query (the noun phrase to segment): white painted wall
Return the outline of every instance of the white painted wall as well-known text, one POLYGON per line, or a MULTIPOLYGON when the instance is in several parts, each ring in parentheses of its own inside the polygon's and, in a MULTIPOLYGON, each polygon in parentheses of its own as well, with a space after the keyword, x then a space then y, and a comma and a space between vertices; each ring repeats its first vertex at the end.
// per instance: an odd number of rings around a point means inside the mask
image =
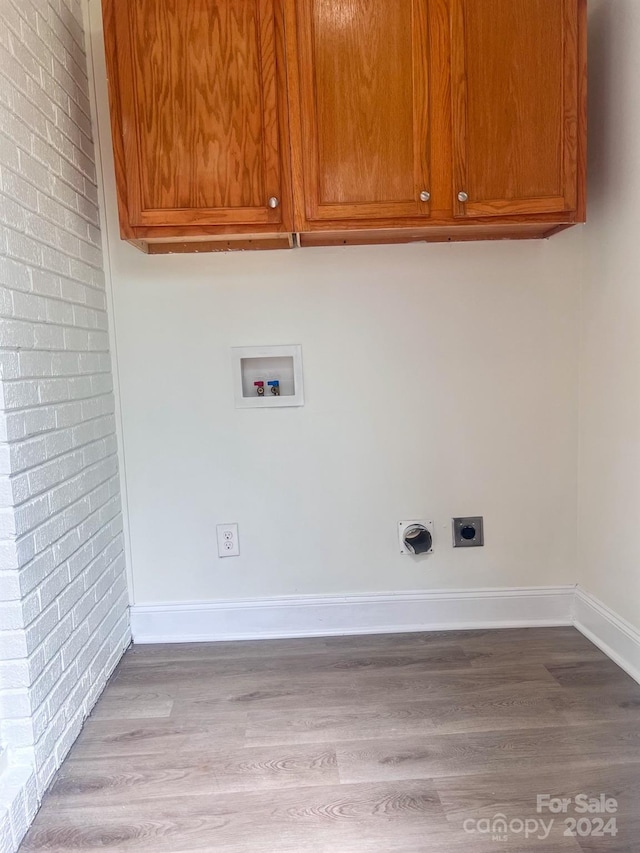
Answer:
POLYGON ((591 0, 590 29, 590 98, 591 102, 589 223, 586 232, 587 261, 582 308, 579 553, 580 582, 586 590, 640 629, 640 538, 637 527, 640 516, 640 242, 639 238, 640 158, 640 4, 635 0, 591 0))
POLYGON ((326 249, 218 255, 148 257, 119 241, 98 0, 91 0, 100 143, 103 157, 118 366, 120 378, 135 603, 201 601, 261 596, 556 584, 575 582, 577 375, 580 228, 543 242, 326 249), (303 346, 306 406, 301 409, 237 411, 232 401, 230 348, 235 345, 291 344, 303 346), (436 520, 436 553, 425 562, 398 555, 397 520, 425 516, 436 520), (482 550, 452 550, 449 518, 455 514, 484 514, 487 546, 482 550), (241 558, 218 560, 214 524, 232 521, 240 523, 241 558))
POLYGON ((575 271, 563 267, 558 246, 541 244, 344 249, 190 258, 150 258, 112 242, 117 327, 136 603, 304 593, 334 593, 446 587, 540 585, 574 581, 576 449, 575 271), (229 350, 233 346, 282 342, 303 344, 306 404, 303 409, 237 411, 233 406, 229 350), (398 554, 396 521, 425 516, 437 521, 436 555, 425 563, 398 554), (452 551, 449 520, 453 514, 484 514, 487 544, 484 550, 452 551), (219 562, 215 553, 215 522, 240 523, 242 557, 219 562))

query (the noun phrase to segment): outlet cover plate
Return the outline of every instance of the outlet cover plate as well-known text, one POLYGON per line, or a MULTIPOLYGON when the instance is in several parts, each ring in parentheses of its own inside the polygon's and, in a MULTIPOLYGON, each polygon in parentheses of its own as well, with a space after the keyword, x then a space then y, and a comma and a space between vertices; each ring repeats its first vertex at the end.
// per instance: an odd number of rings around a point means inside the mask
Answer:
POLYGON ((461 548, 480 547, 484 546, 484 540, 483 517, 478 516, 474 517, 458 517, 452 519, 453 543, 453 548, 461 548), (469 535, 473 531, 474 535, 469 535))
POLYGON ((237 556, 240 554, 239 543, 238 525, 234 522, 229 524, 221 524, 217 525, 217 533, 218 555, 221 558, 237 556))

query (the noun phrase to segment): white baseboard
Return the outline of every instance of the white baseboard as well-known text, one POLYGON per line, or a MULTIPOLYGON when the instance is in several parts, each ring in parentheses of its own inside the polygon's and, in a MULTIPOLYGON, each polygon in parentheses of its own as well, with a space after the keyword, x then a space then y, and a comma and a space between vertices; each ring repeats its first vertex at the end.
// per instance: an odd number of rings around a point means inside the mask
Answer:
POLYGON ((135 605, 130 608, 134 643, 170 643, 254 639, 266 639, 417 631, 571 625, 575 586, 525 588, 428 591, 340 596, 300 596, 193 603, 135 605))
POLYGON ((576 588, 573 616, 574 626, 633 678, 640 683, 640 632, 601 602, 581 588, 576 588))

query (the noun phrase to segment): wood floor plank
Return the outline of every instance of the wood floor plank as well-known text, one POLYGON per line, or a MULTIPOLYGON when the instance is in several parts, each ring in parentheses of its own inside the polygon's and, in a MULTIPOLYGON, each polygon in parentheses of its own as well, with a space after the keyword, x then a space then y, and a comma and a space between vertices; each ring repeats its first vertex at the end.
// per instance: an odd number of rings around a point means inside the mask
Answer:
POLYGON ((383 736, 389 738, 406 738, 412 736, 424 736, 430 733, 444 733, 503 730, 562 725, 565 720, 552 700, 562 692, 552 685, 546 688, 538 684, 525 683, 524 685, 505 685, 477 694, 464 695, 455 699, 445 698, 407 702, 369 703, 363 707, 332 707, 321 709, 249 711, 246 734, 247 743, 255 745, 322 742, 366 739, 383 736))
POLYGON ((295 639, 256 640, 163 644, 144 644, 134 645, 130 648, 124 662, 128 667, 136 664, 163 663, 208 660, 227 660, 259 658, 281 658, 289 654, 297 655, 324 654, 326 650, 325 639, 312 637, 295 639))
POLYGON ((94 720, 151 719, 168 718, 172 710, 175 697, 165 691, 146 690, 135 687, 130 689, 125 693, 121 693, 115 688, 105 692, 93 709, 91 716, 94 720))
POLYGON ((385 649, 405 650, 422 648, 435 645, 450 644, 462 647, 466 651, 475 651, 478 647, 486 646, 509 651, 513 660, 521 654, 534 647, 540 647, 561 652, 582 651, 588 654, 599 650, 582 635, 572 627, 545 627, 543 628, 483 629, 403 633, 338 637, 329 637, 322 641, 328 648, 349 649, 374 649, 378 651, 385 649))
POLYGON ((263 853, 344 850, 367 851, 393 849, 394 839, 402 843, 394 848, 400 853, 402 845, 423 843, 425 835, 434 830, 450 833, 434 787, 428 780, 398 784, 317 787, 273 792, 212 796, 185 796, 142 801, 135 814, 123 815, 122 809, 110 805, 98 809, 71 807, 53 809, 49 802, 41 812, 24 845, 24 851, 45 850, 67 850, 86 851, 106 848, 160 853, 192 850, 231 851, 248 850, 263 853))
MULTIPOLYGON (((545 769, 526 773, 490 774, 443 778, 434 780, 445 814, 454 827, 462 828, 466 821, 491 820, 498 814, 503 814, 509 823, 514 818, 523 820, 544 818, 545 822, 554 819, 556 829, 564 833, 573 829, 564 821, 570 817, 586 817, 575 808, 576 797, 583 795, 596 799, 602 794, 617 801, 617 812, 604 815, 605 819, 615 817, 614 836, 577 837, 576 841, 582 849, 591 853, 637 853, 640 834, 640 764, 569 769, 560 767, 554 774, 545 769), (547 794, 562 799, 570 799, 566 813, 554 815, 547 809, 538 810, 537 794, 547 794)), ((581 827, 582 831, 598 831, 600 827, 592 822, 590 827, 581 827)), ((586 814, 587 820, 592 820, 594 815, 586 814)))
POLYGON ((576 686, 552 692, 550 700, 562 718, 571 725, 575 725, 602 721, 614 724, 626 721, 640 723, 640 685, 634 682, 626 682, 622 687, 618 684, 609 685, 604 689, 596 689, 592 687, 576 686))
POLYGON ((558 641, 555 637, 545 638, 538 635, 532 637, 525 644, 522 640, 509 643, 502 639, 491 636, 482 637, 477 640, 460 640, 458 644, 470 660, 472 666, 495 666, 512 663, 516 656, 523 664, 539 663, 551 665, 574 664, 609 661, 606 655, 582 636, 579 634, 570 641, 558 641))
POLYGON ((114 758, 77 758, 73 755, 65 762, 49 792, 49 799, 88 805, 127 805, 133 796, 140 801, 156 797, 181 796, 339 784, 335 751, 324 745, 295 745, 291 747, 229 749, 218 743, 216 747, 207 751, 182 750, 178 752, 121 755, 114 758))
MULTIPOLYGON (((267 658, 279 659, 289 655, 324 655, 330 652, 358 653, 362 651, 383 652, 411 649, 421 649, 440 646, 445 648, 457 645, 460 640, 495 634, 495 631, 483 629, 479 631, 444 631, 345 635, 272 640, 225 641, 213 643, 143 644, 131 646, 123 663, 128 666, 139 664, 186 661, 267 658)), ((566 636, 557 635, 557 641, 568 642, 573 640, 567 635, 575 633, 572 628, 544 629, 544 631, 565 632, 566 636)), ((517 642, 518 636, 511 636, 517 642)), ((539 629, 524 629, 535 631, 539 629)))
MULTIPOLYGON (((338 786, 231 795, 178 797, 142 801, 134 813, 124 814, 119 807, 54 809, 48 804, 43 808, 26 840, 21 853, 38 851, 88 853, 106 849, 123 853, 184 853, 188 851, 209 851, 219 853, 461 853, 496 853, 495 841, 485 836, 474 837, 451 826, 444 816, 432 782, 427 779, 404 782, 338 786)), ((526 843, 516 837, 499 849, 514 853, 580 853, 574 840, 555 836, 551 841, 526 843)))
POLYGON ((172 713, 175 716, 205 716, 212 711, 237 707, 247 710, 266 708, 277 710, 339 706, 360 708, 365 704, 383 703, 391 697, 398 701, 416 701, 430 697, 457 697, 469 694, 476 695, 503 685, 536 684, 540 686, 554 686, 558 683, 542 665, 454 670, 450 672, 417 672, 409 674, 356 672, 322 673, 293 679, 271 675, 246 677, 238 676, 199 684, 195 688, 185 684, 175 690, 176 699, 172 713))
POLYGON ((605 763, 619 764, 640 762, 640 729, 636 723, 612 726, 604 723, 583 726, 520 730, 516 731, 429 735, 411 739, 386 740, 382 738, 350 744, 337 744, 336 749, 341 781, 354 782, 425 778, 483 773, 489 770, 507 772, 535 770, 541 766, 568 769, 605 763))
POLYGON ((141 667, 145 669, 151 664, 266 659, 280 660, 285 657, 294 656, 326 655, 332 652, 347 655, 366 653, 376 654, 418 652, 439 648, 449 649, 456 646, 475 653, 480 649, 491 648, 497 653, 503 651, 513 659, 533 649, 540 650, 540 658, 556 652, 565 655, 582 653, 588 659, 601 657, 602 653, 582 635, 571 627, 551 628, 506 629, 496 630, 492 629, 398 633, 277 640, 204 643, 150 644, 133 645, 120 665, 125 668, 141 667))
POLYGON ((640 814, 640 763, 609 765, 605 764, 577 767, 562 766, 551 771, 542 761, 540 767, 532 770, 503 773, 485 773, 438 778, 433 781, 448 820, 455 825, 461 825, 469 818, 491 817, 497 813, 503 813, 510 817, 528 817, 537 815, 538 795, 548 794, 553 797, 568 798, 572 801, 566 814, 574 814, 575 798, 582 793, 590 797, 598 797, 602 794, 615 799, 617 803, 616 815, 624 817, 619 826, 627 825, 627 819, 640 814))
POLYGON ((198 679, 217 679, 241 676, 245 678, 270 676, 296 678, 324 674, 329 676, 342 673, 383 673, 390 670, 396 673, 449 671, 470 668, 471 660, 460 647, 439 645, 414 650, 370 652, 360 651, 343 652, 335 651, 309 655, 288 654, 283 657, 256 657, 218 660, 202 658, 195 660, 160 662, 150 662, 145 665, 123 666, 119 671, 114 683, 124 686, 142 683, 146 685, 191 684, 198 679))
POLYGON ((550 664, 545 667, 563 688, 592 687, 600 689, 618 687, 627 687, 631 688, 637 683, 610 659, 566 664, 550 664))
POLYGON ((247 714, 241 711, 212 714, 208 722, 185 723, 175 719, 115 720, 90 718, 86 723, 70 754, 70 758, 97 758, 165 753, 169 755, 188 750, 204 754, 231 746, 243 746, 246 740, 247 714))
POLYGON ((590 835, 583 837, 578 837, 578 843, 582 851, 586 853, 638 853, 640 833, 640 818, 635 817, 619 821, 620 828, 616 837, 606 836, 601 837, 590 835))

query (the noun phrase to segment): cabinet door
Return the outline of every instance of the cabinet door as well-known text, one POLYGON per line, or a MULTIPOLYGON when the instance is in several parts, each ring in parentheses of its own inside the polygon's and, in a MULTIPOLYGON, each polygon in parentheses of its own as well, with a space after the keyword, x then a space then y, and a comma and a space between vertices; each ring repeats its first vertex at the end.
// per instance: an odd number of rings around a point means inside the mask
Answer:
POLYGON ((290 0, 295 4, 298 40, 298 75, 303 149, 301 153, 305 213, 308 220, 378 219, 429 216, 428 196, 420 194, 429 192, 428 90, 428 0, 290 0))
POLYGON ((578 52, 578 0, 452 0, 452 107, 454 155, 454 215, 464 217, 521 214, 539 214, 575 210, 577 202, 578 52), (469 197, 466 203, 457 197, 460 192, 469 197))
POLYGON ((117 0, 105 0, 105 30, 110 74, 119 75, 112 110, 118 111, 122 134, 124 166, 120 174, 130 226, 269 225, 278 226, 282 221, 283 176, 281 126, 282 103, 287 100, 278 83, 282 21, 281 0, 117 0))

